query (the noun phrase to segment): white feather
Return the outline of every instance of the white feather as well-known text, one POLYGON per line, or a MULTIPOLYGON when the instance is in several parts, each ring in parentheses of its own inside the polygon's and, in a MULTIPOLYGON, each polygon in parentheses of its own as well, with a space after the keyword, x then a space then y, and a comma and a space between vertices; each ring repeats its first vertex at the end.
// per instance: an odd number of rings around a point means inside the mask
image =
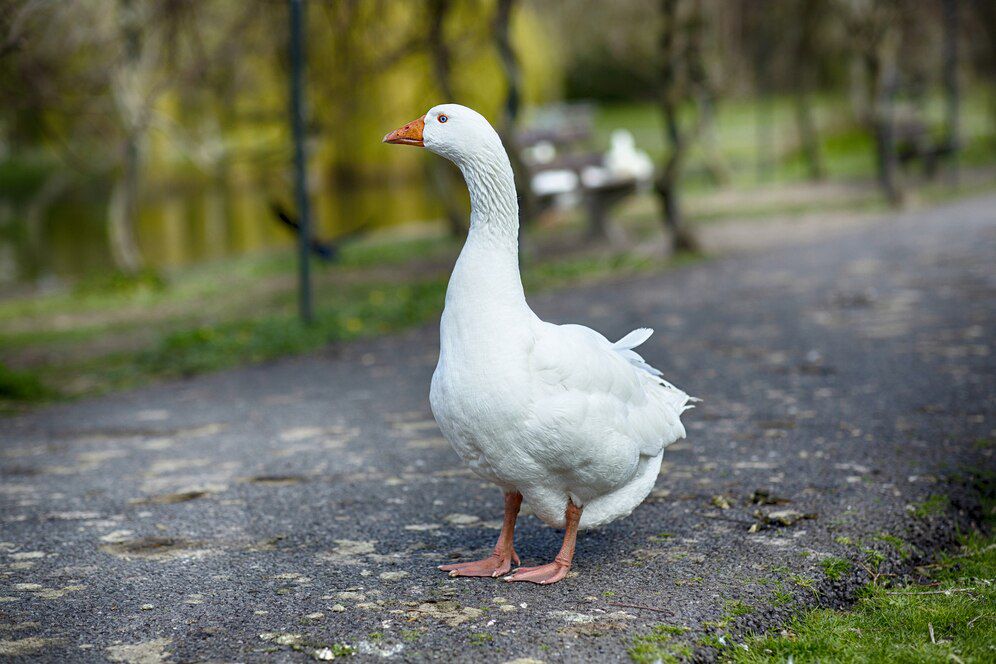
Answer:
POLYGON ((583 507, 580 527, 594 527, 630 513, 651 492, 659 472, 664 448, 686 434, 679 417, 693 399, 663 379, 660 372, 633 350, 649 339, 653 330, 641 327, 613 343, 594 330, 580 325, 557 325, 541 321, 526 304, 518 268, 517 243, 518 217, 512 171, 496 133, 481 116, 462 106, 446 105, 430 110, 425 117, 424 143, 430 149, 452 160, 462 170, 472 197, 471 231, 451 276, 441 323, 440 359, 432 380, 430 402, 441 431, 472 470, 506 490, 518 489, 533 512, 551 526, 562 526, 568 499, 583 507), (449 116, 445 126, 433 121, 441 112, 449 116))

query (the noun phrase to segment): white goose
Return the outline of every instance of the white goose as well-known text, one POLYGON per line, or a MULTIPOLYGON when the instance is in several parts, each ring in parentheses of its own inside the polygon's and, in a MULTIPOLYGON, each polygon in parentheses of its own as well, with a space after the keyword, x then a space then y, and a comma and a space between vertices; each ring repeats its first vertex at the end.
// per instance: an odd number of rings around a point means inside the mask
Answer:
POLYGON ((440 566, 452 576, 505 576, 519 560, 513 548, 513 530, 522 501, 550 527, 565 527, 564 544, 552 564, 519 568, 505 580, 548 584, 563 580, 571 566, 578 529, 598 526, 629 514, 650 492, 660 471, 664 446, 686 435, 679 417, 693 399, 661 378, 661 373, 632 350, 651 336, 651 329, 636 329, 614 344, 592 329, 579 325, 556 325, 542 321, 527 305, 520 277, 518 258, 518 208, 511 165, 498 135, 485 118, 468 107, 445 103, 384 137, 384 142, 424 147, 454 162, 464 174, 472 205, 470 232, 449 281, 441 323, 440 357, 432 379, 430 397, 433 414, 444 436, 475 473, 501 487, 505 494, 505 520, 493 554, 484 560, 440 566))

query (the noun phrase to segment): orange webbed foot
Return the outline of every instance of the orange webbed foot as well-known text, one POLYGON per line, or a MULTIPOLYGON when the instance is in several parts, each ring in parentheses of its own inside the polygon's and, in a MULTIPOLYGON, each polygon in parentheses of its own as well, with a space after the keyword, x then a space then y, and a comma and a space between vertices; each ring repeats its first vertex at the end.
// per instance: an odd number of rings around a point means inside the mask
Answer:
POLYGON ((484 559, 470 562, 439 565, 440 570, 449 572, 449 576, 454 577, 462 576, 469 577, 489 577, 496 578, 507 574, 511 569, 512 563, 519 564, 519 557, 513 550, 509 554, 495 553, 484 559))
POLYGON ((570 570, 570 565, 556 561, 551 563, 534 567, 520 567, 513 574, 506 576, 504 580, 508 582, 529 582, 543 585, 547 585, 555 583, 565 578, 570 570))

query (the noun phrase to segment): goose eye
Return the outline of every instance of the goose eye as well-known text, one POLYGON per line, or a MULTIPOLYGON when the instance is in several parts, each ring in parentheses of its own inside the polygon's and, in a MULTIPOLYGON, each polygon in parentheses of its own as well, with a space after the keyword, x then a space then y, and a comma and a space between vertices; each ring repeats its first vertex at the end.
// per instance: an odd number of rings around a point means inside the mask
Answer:
POLYGON ((444 115, 445 114, 440 114, 438 117, 438 121, 441 123, 446 123, 448 120, 448 116, 444 115))

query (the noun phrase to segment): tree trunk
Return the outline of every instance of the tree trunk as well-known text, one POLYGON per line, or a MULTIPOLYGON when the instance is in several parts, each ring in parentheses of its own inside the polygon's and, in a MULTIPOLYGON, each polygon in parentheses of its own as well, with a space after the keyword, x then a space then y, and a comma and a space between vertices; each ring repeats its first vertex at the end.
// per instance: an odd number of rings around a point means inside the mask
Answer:
POLYGON ((692 233, 685 227, 679 194, 680 178, 685 154, 686 142, 681 130, 678 117, 679 85, 677 78, 677 61, 678 55, 676 45, 679 0, 661 0, 662 26, 660 37, 661 66, 660 79, 660 104, 664 119, 666 140, 668 153, 663 167, 655 183, 655 188, 661 203, 664 224, 669 232, 672 252, 697 251, 699 247, 692 233))
MULTIPOLYGON (((451 55, 445 39, 445 20, 452 7, 451 0, 431 0, 428 4, 428 37, 431 61, 435 81, 446 102, 453 102, 456 98, 452 85, 451 66, 451 55)), ((468 226, 466 215, 458 193, 463 186, 458 172, 447 160, 433 159, 428 161, 430 179, 442 204, 449 231, 453 237, 460 237, 466 234, 468 226)))
POLYGON ((996 4, 989 0, 973 0, 972 5, 974 11, 970 19, 987 38, 988 47, 983 62, 981 78, 989 81, 989 109, 992 115, 991 122, 996 123, 996 91, 993 86, 996 85, 996 4))
POLYGON ((755 23, 754 45, 752 56, 752 64, 755 95, 755 137, 756 159, 756 177, 758 182, 766 181, 772 170, 774 140, 772 118, 773 103, 771 99, 770 68, 774 47, 770 28, 762 17, 773 9, 766 0, 756 0, 753 6, 758 18, 755 23))
POLYGON ((943 0, 944 36, 943 76, 946 104, 946 144, 951 150, 950 156, 951 166, 950 171, 952 183, 956 184, 958 180, 958 159, 960 148, 960 89, 958 72, 959 52, 959 11, 958 0, 943 0))
POLYGON ((685 225, 680 201, 679 184, 674 174, 678 169, 669 163, 660 177, 655 181, 655 188, 662 206, 664 222, 670 236, 672 253, 693 252, 700 252, 700 245, 696 237, 685 225))
POLYGON ((117 269, 127 274, 136 274, 144 265, 135 234, 135 224, 138 208, 138 155, 137 145, 134 139, 130 139, 126 142, 123 169, 122 174, 115 186, 111 196, 108 213, 108 234, 112 258, 117 269))
POLYGON ((521 105, 521 70, 510 37, 510 22, 518 0, 498 0, 498 7, 493 26, 494 39, 507 86, 506 95, 500 133, 508 153, 513 170, 519 202, 520 231, 519 240, 521 246, 522 238, 521 228, 531 221, 535 209, 528 172, 521 158, 516 139, 516 128, 521 105))
POLYGON ((894 107, 894 99, 898 85, 898 72, 890 45, 893 41, 891 31, 887 29, 887 34, 883 36, 881 44, 872 45, 866 56, 866 63, 869 79, 873 87, 872 98, 871 122, 876 154, 876 161, 879 184, 889 204, 895 208, 903 204, 903 193, 899 183, 898 162, 896 150, 894 107))
MULTIPOLYGON (((122 163, 121 174, 112 194, 108 212, 108 235, 112 257, 118 269, 129 274, 134 274, 142 268, 143 262, 136 238, 136 232, 140 183, 140 144, 139 109, 127 105, 122 110, 125 135, 122 153, 122 163)), ((141 18, 132 0, 119 0, 119 16, 125 56, 123 67, 126 73, 123 85, 134 85, 139 75, 138 70, 141 65, 141 18)), ((127 90, 125 96, 134 96, 136 90, 127 90)))
POLYGON ((813 115, 810 97, 813 86, 813 72, 812 63, 816 61, 818 48, 816 42, 819 23, 824 14, 822 0, 807 0, 800 5, 800 13, 798 19, 799 29, 795 52, 795 61, 793 71, 795 94, 794 100, 796 123, 800 144, 808 168, 810 180, 822 180, 825 176, 825 171, 820 144, 819 135, 813 115))
POLYGON ((696 133, 700 139, 702 144, 706 171, 715 185, 720 186, 728 184, 730 175, 719 148, 715 126, 716 104, 716 92, 710 83, 704 55, 703 40, 705 17, 701 0, 695 0, 693 14, 686 29, 688 34, 688 45, 686 51, 689 85, 695 92, 694 97, 699 110, 699 121, 696 133))
POLYGON ((818 181, 825 178, 825 172, 818 132, 813 115, 809 96, 805 90, 797 89, 795 96, 795 112, 797 129, 801 146, 811 180, 818 181))

